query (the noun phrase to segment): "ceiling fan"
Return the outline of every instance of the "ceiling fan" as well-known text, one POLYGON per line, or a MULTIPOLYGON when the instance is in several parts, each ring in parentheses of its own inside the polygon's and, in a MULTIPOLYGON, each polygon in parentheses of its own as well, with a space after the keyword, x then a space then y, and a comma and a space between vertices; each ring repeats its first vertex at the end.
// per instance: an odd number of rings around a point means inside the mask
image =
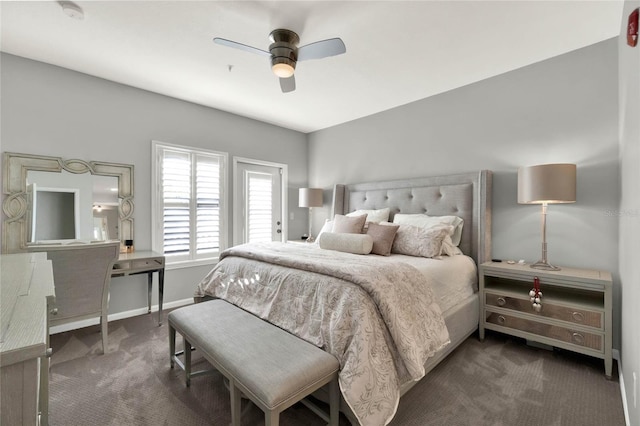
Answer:
POLYGON ((293 31, 285 29, 276 29, 271 32, 269 36, 271 43, 268 51, 226 39, 216 37, 212 40, 218 44, 242 50, 264 56, 270 57, 272 71, 279 79, 282 92, 287 93, 295 90, 295 82, 294 71, 298 61, 302 61, 323 58, 342 54, 346 52, 346 48, 343 42, 340 38, 332 38, 308 44, 298 48, 297 46, 300 40, 298 35, 293 31))

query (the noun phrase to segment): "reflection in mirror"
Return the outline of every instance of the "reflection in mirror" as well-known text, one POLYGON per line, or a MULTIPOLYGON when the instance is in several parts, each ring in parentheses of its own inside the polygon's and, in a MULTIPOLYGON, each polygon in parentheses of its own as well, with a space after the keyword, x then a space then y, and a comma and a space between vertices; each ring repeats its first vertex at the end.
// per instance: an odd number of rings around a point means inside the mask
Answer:
POLYGON ((39 187, 35 184, 30 184, 31 205, 29 209, 32 213, 29 237, 29 242, 45 242, 69 239, 75 239, 80 235, 79 194, 79 190, 73 188, 39 187))
POLYGON ((102 240, 119 239, 118 220, 118 182, 117 178, 108 176, 99 176, 93 175, 93 203, 92 207, 93 215, 93 240, 102 240))
POLYGON ((98 176, 87 173, 78 174, 65 171, 57 172, 47 172, 30 170, 27 174, 28 198, 30 216, 29 235, 29 242, 48 242, 72 239, 83 240, 99 240, 118 239, 118 178, 111 176, 98 176))

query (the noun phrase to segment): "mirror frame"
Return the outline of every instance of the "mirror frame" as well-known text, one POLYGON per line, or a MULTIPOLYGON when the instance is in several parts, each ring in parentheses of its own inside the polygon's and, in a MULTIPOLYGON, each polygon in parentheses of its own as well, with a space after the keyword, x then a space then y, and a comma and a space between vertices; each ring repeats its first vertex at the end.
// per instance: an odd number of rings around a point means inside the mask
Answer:
POLYGON ((60 157, 56 157, 6 152, 3 155, 3 192, 6 196, 2 205, 4 216, 2 232, 2 253, 16 253, 26 251, 28 247, 27 236, 27 174, 29 170, 60 173, 64 170, 76 174, 90 173, 94 175, 118 177, 118 206, 119 226, 118 230, 120 241, 133 240, 133 220, 134 202, 133 198, 134 180, 134 165, 70 159, 66 160, 60 157))

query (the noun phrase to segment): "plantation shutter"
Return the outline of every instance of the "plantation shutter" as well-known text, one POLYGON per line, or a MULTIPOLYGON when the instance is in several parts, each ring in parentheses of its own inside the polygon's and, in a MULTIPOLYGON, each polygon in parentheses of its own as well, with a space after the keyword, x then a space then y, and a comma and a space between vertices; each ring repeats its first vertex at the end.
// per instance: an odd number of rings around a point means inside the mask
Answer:
POLYGON ((221 166, 219 158, 213 155, 195 154, 178 150, 163 149, 162 161, 163 235, 163 250, 166 255, 205 255, 219 250, 220 244, 220 208, 221 186, 221 166))
POLYGON ((163 211, 163 253, 169 255, 190 254, 190 237, 191 221, 190 217, 191 181, 191 161, 189 153, 164 149, 162 160, 162 189, 163 211))
POLYGON ((247 172, 247 218, 248 242, 268 242, 272 241, 272 228, 273 224, 272 211, 272 190, 273 186, 272 175, 263 173, 247 172))
POLYGON ((196 254, 210 253, 219 250, 220 243, 219 239, 220 219, 220 162, 217 157, 201 155, 196 155, 196 240, 196 254))

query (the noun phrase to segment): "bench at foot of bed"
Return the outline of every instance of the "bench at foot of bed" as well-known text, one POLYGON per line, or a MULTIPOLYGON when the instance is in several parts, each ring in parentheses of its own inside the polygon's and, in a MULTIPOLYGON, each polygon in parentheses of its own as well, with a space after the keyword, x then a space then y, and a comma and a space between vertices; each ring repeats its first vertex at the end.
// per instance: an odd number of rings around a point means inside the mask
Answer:
POLYGON ((205 359, 230 381, 232 426, 240 426, 240 410, 241 394, 257 405, 265 414, 265 426, 277 426, 281 412, 323 386, 328 385, 330 389, 330 408, 329 425, 338 426, 339 410, 339 389, 337 381, 339 364, 334 356, 299 338, 223 300, 213 300, 173 310, 168 316, 171 369, 176 363, 185 370, 187 387, 191 378, 203 372, 191 373, 191 348, 200 351, 205 359), (184 365, 179 359, 175 350, 176 331, 184 337, 184 365))

